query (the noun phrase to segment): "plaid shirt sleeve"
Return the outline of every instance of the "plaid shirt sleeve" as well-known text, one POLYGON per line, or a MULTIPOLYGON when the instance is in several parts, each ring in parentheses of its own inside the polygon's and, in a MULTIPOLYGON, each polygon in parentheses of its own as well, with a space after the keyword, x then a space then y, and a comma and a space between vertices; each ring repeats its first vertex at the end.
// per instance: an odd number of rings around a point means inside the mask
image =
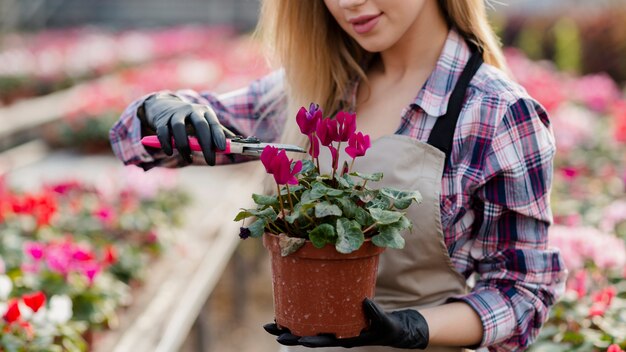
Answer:
POLYGON ((480 346, 487 346, 490 351, 512 351, 527 347, 535 338, 547 317, 550 308, 563 292, 566 272, 560 253, 547 245, 547 231, 552 219, 549 201, 555 145, 547 115, 540 105, 530 98, 524 98, 510 104, 505 115, 496 126, 494 137, 486 148, 484 171, 477 189, 475 239, 470 251, 476 272, 476 283, 471 293, 450 300, 467 302, 479 315, 483 323, 484 333, 480 346))
MULTIPOLYGON (((250 136, 254 135, 267 142, 272 142, 279 138, 282 114, 286 105, 282 85, 283 71, 275 71, 264 77, 252 82, 248 87, 224 94, 216 94, 209 92, 197 92, 190 90, 182 90, 174 92, 179 98, 191 103, 209 105, 215 112, 219 119, 221 124, 236 133, 245 136, 250 136)), ((113 152, 125 165, 137 165, 147 170, 156 166, 165 167, 181 167, 187 165, 176 151, 173 156, 167 156, 163 152, 147 150, 141 143, 141 126, 137 114, 137 109, 149 95, 147 95, 131 103, 125 110, 109 132, 109 137, 113 152)), ((215 164, 222 164, 247 161, 252 159, 241 155, 217 155, 215 164)), ((194 163, 203 164, 202 157, 193 156, 194 163)))

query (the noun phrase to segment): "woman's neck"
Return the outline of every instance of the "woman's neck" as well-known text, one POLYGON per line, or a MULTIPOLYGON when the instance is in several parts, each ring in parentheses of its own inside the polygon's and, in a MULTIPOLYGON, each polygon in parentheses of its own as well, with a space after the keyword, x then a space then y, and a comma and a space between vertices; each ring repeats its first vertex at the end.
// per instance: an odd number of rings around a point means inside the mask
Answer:
POLYGON ((400 81, 415 75, 421 75, 425 72, 431 72, 434 68, 445 44, 449 31, 449 27, 443 15, 437 5, 435 1, 427 1, 420 15, 403 36, 395 45, 380 53, 380 60, 377 64, 377 71, 392 80, 400 81))

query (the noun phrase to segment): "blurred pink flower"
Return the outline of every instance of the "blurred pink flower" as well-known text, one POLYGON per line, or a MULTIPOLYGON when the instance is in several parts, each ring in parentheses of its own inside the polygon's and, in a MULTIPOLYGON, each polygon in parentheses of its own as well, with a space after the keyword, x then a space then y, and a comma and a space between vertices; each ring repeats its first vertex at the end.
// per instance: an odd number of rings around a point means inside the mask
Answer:
POLYGON ((620 223, 626 221, 626 200, 617 200, 612 203, 604 209, 602 219, 600 223, 600 229, 604 231, 609 232, 614 231, 616 226, 620 223))
POLYGON ((551 120, 557 146, 557 152, 564 156, 576 147, 583 145, 594 137, 594 128, 597 118, 593 113, 588 110, 572 104, 567 103, 562 105, 551 114, 551 120))
POLYGON ((554 112, 565 100, 566 94, 566 85, 563 79, 557 72, 552 63, 544 62, 534 62, 530 60, 518 49, 509 48, 505 52, 505 56, 514 77, 528 92, 530 96, 538 100, 545 109, 549 112, 554 112))
POLYGON ((570 271, 578 270, 583 268, 585 261, 592 261, 597 266, 602 269, 622 269, 626 264, 626 246, 623 240, 615 236, 590 227, 570 227, 555 225, 550 227, 549 236, 549 241, 550 245, 560 250, 566 265, 570 271))
POLYGON ((573 85, 574 99, 581 101, 585 106, 594 111, 599 112, 606 112, 620 96, 621 94, 617 85, 611 77, 605 73, 598 73, 584 76, 576 79, 573 85))
POLYGON ((579 299, 586 296, 587 292, 587 283, 588 275, 587 270, 583 269, 575 272, 574 276, 572 274, 567 282, 567 288, 568 290, 576 292, 577 296, 579 299))
POLYGON ((93 214, 103 225, 108 226, 114 223, 116 219, 115 209, 112 207, 106 204, 101 204, 101 206, 94 211, 93 214))
POLYGON ((613 344, 608 347, 607 352, 624 352, 619 345, 615 344, 613 344))
POLYGON ((24 250, 25 254, 26 254, 36 261, 38 261, 42 259, 44 255, 44 251, 45 247, 42 243, 28 241, 24 243, 24 250))
POLYGON ((626 100, 618 100, 612 108, 613 122, 614 136, 617 141, 620 142, 626 143, 626 100))
POLYGON ((91 285, 94 283, 95 279, 102 269, 101 265, 95 261, 88 261, 86 262, 81 264, 81 268, 82 272, 88 280, 89 284, 91 285))

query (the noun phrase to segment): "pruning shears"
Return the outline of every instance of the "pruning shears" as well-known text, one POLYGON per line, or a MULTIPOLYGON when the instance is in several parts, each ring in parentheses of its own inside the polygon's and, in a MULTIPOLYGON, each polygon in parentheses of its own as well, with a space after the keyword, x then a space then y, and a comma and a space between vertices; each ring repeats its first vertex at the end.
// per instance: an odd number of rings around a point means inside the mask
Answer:
MULTIPOLYGON (((298 146, 288 144, 270 143, 263 143, 256 137, 245 137, 237 136, 233 138, 226 138, 226 148, 223 150, 216 150, 216 154, 239 154, 259 157, 266 146, 271 146, 283 151, 294 152, 305 153, 306 151, 302 148, 298 146)), ((146 136, 141 139, 141 143, 145 146, 161 149, 161 144, 157 136, 146 136)), ((193 151, 202 151, 198 141, 195 137, 191 136, 188 138, 190 149, 193 151)), ((174 140, 172 137, 172 146, 174 146, 174 140)))

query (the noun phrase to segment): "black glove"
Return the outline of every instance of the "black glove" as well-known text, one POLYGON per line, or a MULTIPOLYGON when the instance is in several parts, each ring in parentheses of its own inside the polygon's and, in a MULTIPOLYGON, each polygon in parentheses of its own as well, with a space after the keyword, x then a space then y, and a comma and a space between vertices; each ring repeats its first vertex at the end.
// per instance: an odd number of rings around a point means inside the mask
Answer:
POLYGON ((186 162, 192 163, 191 152, 188 141, 188 135, 194 133, 200 145, 205 159, 208 165, 215 166, 215 148, 223 151, 226 147, 226 142, 224 132, 214 111, 208 106, 204 105, 187 103, 172 94, 158 93, 149 97, 138 110, 137 113, 143 125, 152 133, 156 133, 165 154, 169 156, 173 154, 171 139, 173 134, 175 147, 186 162))
POLYGON ((281 329, 274 323, 265 325, 264 329, 271 334, 278 336, 277 341, 284 345, 301 345, 312 348, 321 347, 341 347, 348 348, 360 346, 385 346, 408 349, 424 349, 428 346, 429 336, 429 331, 427 323, 423 316, 418 312, 410 309, 386 313, 371 300, 366 298, 363 303, 366 318, 370 320, 370 326, 357 337, 338 339, 333 335, 306 336, 302 337, 291 334, 288 329, 281 329))

